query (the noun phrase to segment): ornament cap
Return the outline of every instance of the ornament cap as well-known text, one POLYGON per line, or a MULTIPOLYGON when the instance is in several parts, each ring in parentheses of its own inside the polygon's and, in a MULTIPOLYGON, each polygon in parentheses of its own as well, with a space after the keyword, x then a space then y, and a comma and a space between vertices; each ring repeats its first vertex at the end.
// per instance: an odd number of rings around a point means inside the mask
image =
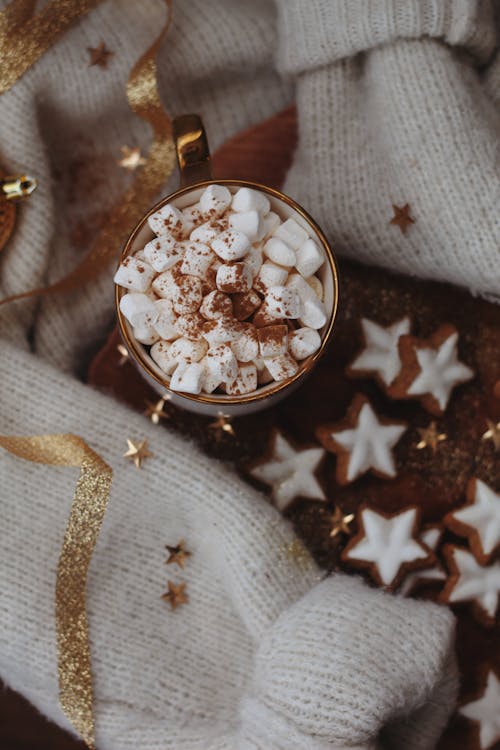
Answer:
POLYGON ((0 178, 0 188, 4 196, 8 200, 15 200, 27 197, 37 188, 37 181, 35 178, 28 175, 13 175, 0 178))

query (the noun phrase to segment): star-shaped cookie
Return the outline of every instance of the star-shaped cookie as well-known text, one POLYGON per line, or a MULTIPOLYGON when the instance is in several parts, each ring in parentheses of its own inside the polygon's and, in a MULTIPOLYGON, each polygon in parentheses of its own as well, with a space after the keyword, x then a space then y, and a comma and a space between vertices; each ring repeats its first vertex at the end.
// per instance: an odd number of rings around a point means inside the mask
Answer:
POLYGON ((419 400, 426 410, 436 416, 441 416, 447 407, 453 388, 469 380, 474 376, 473 370, 458 360, 457 346, 458 340, 458 333, 454 326, 444 323, 427 341, 406 334, 399 339, 399 352, 402 363, 401 370, 388 390, 389 395, 398 399, 414 398, 419 400))
POLYGON ((391 385, 401 368, 401 362, 399 354, 398 343, 400 337, 410 333, 410 320, 407 316, 386 328, 367 318, 362 318, 361 323, 365 347, 348 368, 347 375, 353 377, 365 377, 373 374, 380 382, 383 387, 391 385))
POLYGON ((497 562, 489 566, 480 566, 470 551, 451 545, 444 546, 443 552, 450 574, 441 596, 442 601, 449 603, 471 602, 477 619, 487 625, 494 624, 499 601, 500 589, 500 563, 497 562))
POLYGON ((405 431, 407 426, 405 423, 378 418, 367 398, 361 394, 357 394, 350 405, 345 419, 337 423, 324 425, 317 428, 316 434, 318 439, 327 450, 337 454, 336 476, 338 483, 344 485, 353 481, 369 470, 382 478, 392 478, 397 475, 392 449, 405 431))
POLYGON ((496 493, 485 483, 479 479, 473 478, 468 482, 467 493, 468 503, 463 507, 448 514, 445 518, 446 525, 454 532, 469 539, 470 546, 477 560, 484 565, 488 563, 493 555, 500 548, 500 494, 496 493))
MULTIPOLYGON (((402 595, 411 595, 419 584, 434 581, 445 581, 446 575, 439 563, 431 566, 418 571, 412 572, 405 578, 399 590, 402 595)), ((420 533, 419 540, 435 554, 443 533, 442 527, 436 526, 429 526, 420 533)))
POLYGON ((487 674, 486 683, 480 695, 474 700, 467 703, 458 709, 459 713, 475 723, 477 730, 480 750, 490 750, 500 738, 500 681, 493 670, 489 670, 487 674))
POLYGON ((431 564, 434 558, 432 552, 417 539, 419 517, 417 507, 411 507, 394 514, 387 514, 364 505, 358 513, 359 531, 342 552, 342 559, 355 567, 367 568, 372 578, 381 586, 392 589, 396 588, 409 570, 431 564))
POLYGON ((276 506, 280 511, 284 511, 294 499, 299 497, 317 500, 325 500, 325 494, 316 477, 316 472, 325 454, 324 448, 318 447, 296 449, 279 431, 275 431, 272 436, 268 456, 248 467, 249 474, 256 479, 271 487, 273 500, 276 506))

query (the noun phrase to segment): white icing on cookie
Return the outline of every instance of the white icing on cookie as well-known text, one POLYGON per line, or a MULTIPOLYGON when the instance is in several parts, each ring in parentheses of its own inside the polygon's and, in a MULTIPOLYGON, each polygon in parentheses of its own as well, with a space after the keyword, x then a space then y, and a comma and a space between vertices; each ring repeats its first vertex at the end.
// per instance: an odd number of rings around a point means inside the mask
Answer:
MULTIPOLYGON (((410 573, 405 579, 399 591, 403 595, 409 594, 416 584, 423 581, 427 581, 436 580, 441 581, 446 579, 446 575, 442 569, 436 565, 428 569, 425 569, 410 573)), ((420 534, 419 538, 431 551, 435 552, 438 546, 443 533, 441 527, 437 526, 435 527, 429 527, 420 534)))
POLYGON ((484 557, 490 555, 500 542, 500 495, 496 493, 487 485, 479 479, 475 479, 474 502, 458 510, 451 513, 451 517, 475 530, 484 557))
POLYGON ((416 509, 412 508, 388 518, 370 509, 364 508, 361 513, 365 535, 361 540, 345 551, 345 558, 370 562, 376 567, 381 580, 385 586, 390 586, 394 582, 400 571, 403 564, 427 558, 429 553, 414 537, 413 533, 416 516, 416 509))
POLYGON ((490 618, 494 618, 498 605, 500 590, 500 562, 489 566, 480 566, 472 554, 461 548, 453 547, 451 552, 459 575, 447 597, 450 603, 457 602, 474 601, 486 614, 490 618))
POLYGON ((272 487, 272 497, 277 508, 282 512, 297 497, 302 497, 319 500, 326 500, 325 495, 314 473, 325 454, 325 450, 319 447, 297 450, 278 432, 275 437, 271 458, 250 470, 250 475, 272 487))
POLYGON ((334 440, 350 453, 347 474, 347 480, 352 481, 370 469, 373 469, 391 477, 396 476, 396 471, 392 449, 406 429, 405 425, 386 425, 378 421, 376 414, 369 403, 364 403, 360 410, 355 428, 332 433, 334 440))
POLYGON ((500 738, 500 681, 492 670, 488 671, 487 684, 481 697, 476 700, 469 703, 458 709, 459 713, 477 723, 479 730, 480 750, 487 750, 493 746, 500 738))
POLYGON ((458 333, 454 332, 436 349, 424 348, 416 350, 417 360, 421 370, 408 389, 408 395, 420 395, 431 394, 437 401, 442 411, 446 408, 452 391, 454 387, 473 378, 473 370, 458 360, 457 351, 458 333))
POLYGON ((387 387, 391 384, 400 371, 401 367, 401 361, 398 349, 398 343, 400 336, 410 333, 410 319, 406 317, 386 328, 382 327, 370 319, 362 318, 361 322, 366 346, 349 368, 354 371, 372 372, 378 375, 387 387))

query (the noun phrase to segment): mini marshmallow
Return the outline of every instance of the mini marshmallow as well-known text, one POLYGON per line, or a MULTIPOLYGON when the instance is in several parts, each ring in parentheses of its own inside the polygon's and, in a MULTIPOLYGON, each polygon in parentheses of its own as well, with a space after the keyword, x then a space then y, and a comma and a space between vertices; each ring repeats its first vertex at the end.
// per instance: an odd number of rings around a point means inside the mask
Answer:
POLYGON ((190 363, 180 362, 171 377, 170 382, 170 388, 175 391, 179 391, 187 393, 196 394, 200 394, 203 375, 203 366, 199 363, 190 363))
POLYGON ((251 290, 253 279, 251 271, 248 265, 244 263, 235 263, 231 265, 223 265, 217 270, 216 281, 217 287, 220 291, 228 293, 245 292, 251 290))
POLYGON ((289 275, 286 284, 287 288, 291 288, 296 290, 300 296, 303 302, 307 299, 318 299, 312 287, 308 282, 309 281, 305 279, 298 273, 293 273, 289 275))
POLYGON ((204 243, 195 241, 186 243, 184 254, 180 268, 181 273, 198 277, 204 279, 210 266, 215 259, 213 251, 204 243))
POLYGON ((276 229, 280 225, 281 221, 280 217, 274 212, 270 211, 267 215, 263 217, 262 224, 263 238, 268 237, 273 234, 276 229))
POLYGON ((184 337, 191 340, 197 340, 201 338, 205 321, 198 311, 181 315, 177 318, 174 325, 178 336, 180 337, 184 337))
POLYGON ((137 314, 134 319, 136 321, 133 327, 133 333, 136 340, 145 345, 151 345, 158 341, 160 338, 154 327, 155 317, 155 312, 143 312, 137 314))
POLYGON ((208 221, 193 229, 190 235, 190 240, 202 242, 208 244, 213 240, 219 236, 221 229, 214 223, 208 221))
POLYGON ((253 361, 257 369, 257 379, 258 385, 264 385, 269 383, 273 381, 273 378, 269 372, 267 368, 263 359, 259 356, 253 361))
POLYGON ((175 292, 172 298, 174 309, 180 315, 185 313, 197 311, 201 305, 203 297, 202 292, 202 287, 200 279, 194 276, 182 276, 175 281, 175 292))
POLYGON ((262 265, 263 261, 263 255, 261 247, 251 247, 251 248, 245 257, 245 262, 251 270, 253 279, 256 277, 262 265))
POLYGON ((173 267, 158 275, 151 284, 153 290, 159 297, 164 298, 171 299, 176 292, 176 280, 178 277, 177 269, 173 267))
POLYGON ((247 394, 257 389, 257 369, 254 363, 246 363, 240 365, 237 377, 232 382, 228 382, 225 389, 227 394, 230 395, 237 396, 247 394))
POLYGON ((138 260, 133 256, 127 256, 121 263, 114 276, 114 282, 118 285, 137 292, 145 292, 149 287, 155 275, 154 269, 146 261, 138 260))
POLYGON ((150 354, 151 357, 165 374, 169 375, 174 371, 178 364, 176 360, 170 357, 170 352, 171 344, 165 341, 160 340, 151 347, 150 354))
POLYGON ((158 236, 163 235, 171 235, 174 239, 179 240, 186 234, 186 223, 183 214, 178 208, 171 204, 167 204, 150 216, 148 218, 148 223, 153 232, 158 236))
POLYGON ((259 212, 255 210, 250 210, 248 211, 236 212, 230 215, 228 219, 230 227, 245 234, 251 242, 254 242, 262 237, 263 229, 263 221, 259 212))
POLYGON ((275 381, 282 381, 292 377, 297 373, 299 366, 293 357, 287 352, 286 353, 274 358, 265 359, 265 364, 269 372, 275 381))
POLYGON ((279 265, 283 266, 290 267, 296 264, 296 256, 295 251, 279 238, 275 237, 271 237, 264 245, 264 253, 270 260, 279 265))
POLYGON ((294 219, 290 218, 278 226, 272 235, 281 239, 288 245, 295 250, 298 250, 305 242, 309 238, 307 233, 294 219))
POLYGON ((263 192, 244 187, 242 187, 234 194, 232 201, 232 207, 234 211, 243 212, 253 210, 257 210, 263 215, 269 214, 270 208, 270 204, 269 199, 265 196, 263 192))
POLYGON ((307 327, 303 327, 290 333, 289 340, 289 350, 290 352, 296 360, 302 360, 315 353, 321 347, 321 338, 316 329, 307 327))
POLYGON ((201 390, 206 393, 211 393, 217 389, 223 383, 222 379, 215 374, 211 372, 207 365, 206 355, 200 362, 203 367, 203 373, 201 383, 201 390))
POLYGON ((232 342, 231 347, 238 361, 246 363, 255 359, 259 352, 259 345, 256 328, 251 324, 243 324, 237 338, 232 342))
POLYGON ((284 268, 278 266, 271 261, 265 261, 261 267, 254 281, 254 288, 261 293, 265 293, 269 287, 281 286, 286 283, 288 276, 288 271, 284 268))
POLYGON ((253 316, 252 323, 258 328, 277 324, 282 321, 277 317, 275 312, 271 312, 268 307, 265 301, 264 301, 253 316))
POLYGON ((199 201, 200 207, 204 214, 212 217, 221 216, 230 205, 232 197, 230 191, 224 186, 214 184, 207 187, 202 194, 199 201))
POLYGON ((224 383, 231 382, 238 376, 238 362, 233 352, 229 346, 225 344, 219 344, 209 348, 204 361, 205 367, 210 375, 215 378, 224 383))
POLYGON ((232 318, 222 317, 215 320, 209 321, 204 324, 202 334, 210 346, 220 343, 231 342, 237 339, 240 334, 242 325, 232 318))
POLYGON ((234 312, 234 316, 238 321, 242 321, 250 317, 261 305, 261 299, 257 293, 254 290, 250 290, 245 293, 237 293, 232 296, 232 305, 234 312))
POLYGON ((217 291, 216 278, 216 270, 212 264, 206 273, 205 278, 201 279, 202 288, 202 292, 203 298, 209 294, 213 291, 217 291))
POLYGON ((186 233, 192 232, 197 225, 201 224, 204 220, 204 216, 201 207, 199 203, 183 208, 182 210, 183 220, 184 226, 186 233))
POLYGON ((309 328, 323 328, 326 322, 326 312, 324 304, 317 297, 314 299, 306 299, 304 302, 304 310, 299 319, 300 324, 309 328))
POLYGON ((320 280, 317 276, 314 275, 306 279, 307 283, 313 290, 318 298, 323 302, 323 294, 324 294, 322 282, 320 280))
POLYGON ((246 235, 239 231, 228 229, 220 234, 216 239, 212 240, 211 246, 214 251, 222 260, 229 261, 235 261, 244 257, 250 249, 250 241, 246 235))
POLYGON ((144 254, 146 259, 155 270, 160 273, 172 267, 180 258, 176 241, 170 235, 162 235, 147 243, 144 249, 144 254))
POLYGON ((304 305, 298 291, 292 288, 283 286, 275 286, 268 289, 265 299, 266 308, 270 315, 274 315, 277 318, 282 318, 295 319, 300 317, 304 310, 304 305))
POLYGON ((171 345, 169 352, 170 357, 178 362, 183 361, 190 363, 200 361, 206 354, 208 347, 207 343, 203 338, 195 341, 185 338, 177 338, 171 345))
POLYGON ((168 299, 160 299, 155 302, 154 306, 156 314, 156 318, 153 327, 162 340, 172 340, 178 337, 177 329, 175 325, 176 315, 174 311, 172 301, 168 299))
POLYGON ((134 325, 134 316, 141 312, 148 311, 152 311, 154 308, 154 304, 150 297, 142 293, 127 293, 121 297, 119 305, 121 312, 131 325, 134 325))
POLYGON ((208 320, 215 320, 222 317, 232 316, 233 310, 233 303, 230 297, 222 292, 215 290, 207 294, 204 298, 200 308, 200 312, 203 317, 208 320))
POLYGON ((287 326, 282 324, 263 327, 258 330, 258 338, 260 354, 262 358, 274 358, 286 353, 288 346, 288 330, 287 326))
POLYGON ((320 268, 324 261, 324 257, 323 252, 319 245, 312 239, 308 238, 300 247, 297 251, 295 265, 300 274, 305 277, 312 276, 320 268))

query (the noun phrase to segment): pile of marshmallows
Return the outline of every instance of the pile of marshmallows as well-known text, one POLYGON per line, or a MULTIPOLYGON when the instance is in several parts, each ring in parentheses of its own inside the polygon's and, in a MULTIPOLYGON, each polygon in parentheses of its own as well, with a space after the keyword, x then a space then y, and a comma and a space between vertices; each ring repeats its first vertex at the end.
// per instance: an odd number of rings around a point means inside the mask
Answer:
POLYGON ((270 208, 270 202, 264 193, 244 187, 233 194, 224 186, 214 184, 206 188, 197 203, 182 210, 168 203, 147 219, 156 237, 141 250, 123 260, 114 277, 115 283, 127 289, 120 301, 121 312, 131 325, 136 340, 151 347, 150 356, 170 379, 170 389, 192 394, 217 392, 237 396, 253 392, 261 385, 292 378, 299 369, 298 362, 315 353, 320 348, 321 338, 318 332, 326 323, 327 315, 322 299, 322 284, 315 274, 324 262, 323 250, 293 218, 283 221, 270 208))

